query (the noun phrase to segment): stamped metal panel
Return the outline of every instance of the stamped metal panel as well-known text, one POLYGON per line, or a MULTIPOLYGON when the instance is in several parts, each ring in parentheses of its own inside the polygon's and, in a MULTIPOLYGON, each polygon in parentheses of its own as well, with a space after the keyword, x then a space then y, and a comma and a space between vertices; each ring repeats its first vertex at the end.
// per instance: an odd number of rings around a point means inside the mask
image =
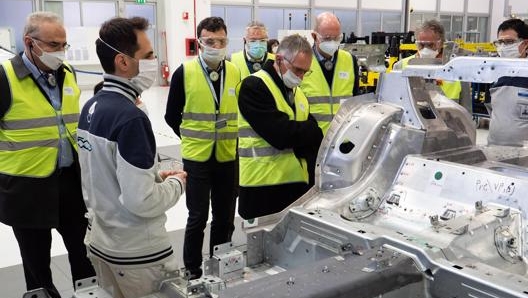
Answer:
POLYGON ((488 57, 455 57, 443 65, 410 65, 402 71, 403 76, 408 77, 419 77, 433 79, 441 79, 455 81, 459 81, 481 83, 491 83, 504 76, 513 76, 528 77, 528 61, 523 59, 488 57))
POLYGON ((400 109, 387 105, 383 105, 376 103, 364 105, 359 109, 348 115, 347 121, 343 123, 342 129, 337 132, 324 153, 324 159, 317 162, 317 164, 320 168, 321 181, 320 186, 322 190, 345 187, 351 185, 357 181, 368 165, 373 156, 372 150, 380 145, 380 140, 387 130, 388 124, 398 118, 401 113, 400 109))
POLYGON ((415 267, 411 258, 388 249, 383 252, 372 250, 361 256, 331 257, 312 263, 307 263, 295 269, 283 272, 264 278, 227 289, 221 293, 219 297, 227 297, 231 298, 242 297, 299 297, 308 297, 312 298, 321 297, 329 298, 350 297, 362 298, 373 297, 400 298, 409 298, 428 297, 425 292, 424 275, 415 267))

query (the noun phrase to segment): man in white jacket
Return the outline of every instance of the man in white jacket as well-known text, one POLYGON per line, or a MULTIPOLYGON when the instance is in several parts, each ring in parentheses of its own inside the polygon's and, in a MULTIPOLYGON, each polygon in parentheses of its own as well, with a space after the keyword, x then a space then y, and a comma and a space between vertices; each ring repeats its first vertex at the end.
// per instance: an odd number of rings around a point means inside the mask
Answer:
POLYGON ((168 273, 177 269, 172 247, 165 226, 167 210, 175 205, 185 189, 186 173, 182 171, 158 171, 156 160, 156 146, 151 124, 146 114, 135 105, 135 101, 142 92, 151 86, 157 74, 157 62, 147 35, 148 21, 143 17, 115 18, 103 23, 96 44, 96 50, 105 73, 102 89, 84 105, 79 121, 78 140, 84 199, 90 211, 90 224, 86 239, 90 258, 98 275, 100 285, 115 298, 120 297, 132 298, 145 296, 157 291, 156 282, 168 273))

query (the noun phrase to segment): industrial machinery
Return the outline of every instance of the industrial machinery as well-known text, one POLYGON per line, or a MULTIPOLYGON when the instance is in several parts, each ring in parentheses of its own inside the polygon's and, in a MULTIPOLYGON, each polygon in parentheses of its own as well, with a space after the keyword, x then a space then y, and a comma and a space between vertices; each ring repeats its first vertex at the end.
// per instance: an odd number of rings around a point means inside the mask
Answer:
MULTIPOLYGON (((435 79, 490 82, 503 75, 528 76, 528 63, 523 60, 476 57, 457 57, 443 65, 409 65, 405 70, 382 74, 376 92, 354 97, 342 104, 320 148, 316 168, 316 186, 282 212, 246 222, 247 243, 239 248, 227 243, 218 247, 214 257, 204 263, 205 276, 198 280, 188 281, 181 277, 169 278, 160 283, 160 292, 144 298, 207 297, 369 297, 528 297, 527 260, 527 221, 528 202, 524 197, 528 189, 528 149, 519 147, 475 146, 476 132, 469 113, 459 105, 444 97, 430 80, 435 79)), ((77 292, 75 297, 95 297, 91 295, 77 292)))
POLYGON ((349 43, 341 45, 341 49, 349 52, 357 58, 359 71, 359 86, 360 94, 374 92, 379 79, 380 74, 387 70, 385 63, 385 55, 388 45, 384 44, 364 44, 349 43))

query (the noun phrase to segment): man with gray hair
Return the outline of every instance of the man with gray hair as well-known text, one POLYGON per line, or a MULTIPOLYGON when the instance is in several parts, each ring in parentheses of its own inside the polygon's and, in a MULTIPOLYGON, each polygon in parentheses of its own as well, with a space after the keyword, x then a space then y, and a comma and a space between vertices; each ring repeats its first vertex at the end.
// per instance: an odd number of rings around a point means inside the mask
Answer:
POLYGON ((231 54, 231 62, 235 64, 240 70, 242 79, 261 69, 263 64, 269 59, 274 60, 274 55, 267 52, 268 33, 264 24, 258 21, 252 21, 247 26, 245 31, 246 33, 244 39, 244 50, 231 54))
POLYGON ((323 135, 314 117, 310 115, 308 102, 302 90, 298 87, 305 76, 309 75, 312 58, 312 50, 305 38, 298 35, 284 37, 278 48, 275 61, 267 61, 261 70, 249 76, 242 81, 239 91, 238 103, 240 113, 238 119, 239 132, 240 188, 238 213, 245 219, 249 219, 279 212, 303 195, 313 184, 315 160, 323 135))
POLYGON ((56 14, 48 12, 35 12, 28 16, 23 34, 24 52, 2 63, 0 70, 0 195, 0 222, 11 226, 18 243, 22 259, 27 290, 44 288, 52 298, 61 297, 53 283, 50 267, 51 229, 56 229, 62 237, 67 251, 73 281, 95 276, 95 272, 86 256, 86 250, 83 241, 87 226, 86 209, 82 194, 78 160, 76 136, 78 123, 80 90, 77 85, 73 68, 63 61, 68 44, 62 20, 56 14))
MULTIPOLYGON (((445 31, 443 25, 438 20, 432 19, 424 22, 416 31, 416 39, 415 43, 418 50, 416 54, 399 61, 393 65, 393 70, 400 70, 406 67, 411 59, 417 58, 440 59, 443 53, 443 45, 445 41, 445 31)), ((444 94, 447 97, 458 102, 461 96, 462 88, 460 81, 446 81, 436 80, 437 83, 444 94)))

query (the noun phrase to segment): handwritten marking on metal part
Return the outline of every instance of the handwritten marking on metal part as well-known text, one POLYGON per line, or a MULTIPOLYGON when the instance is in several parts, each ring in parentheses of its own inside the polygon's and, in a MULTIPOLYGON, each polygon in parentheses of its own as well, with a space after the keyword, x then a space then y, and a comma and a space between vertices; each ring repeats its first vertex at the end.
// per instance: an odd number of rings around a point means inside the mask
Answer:
POLYGON ((477 179, 475 183, 475 191, 491 194, 497 194, 504 195, 513 196, 515 190, 515 186, 513 183, 509 183, 502 181, 493 181, 493 182, 488 179, 477 179))

